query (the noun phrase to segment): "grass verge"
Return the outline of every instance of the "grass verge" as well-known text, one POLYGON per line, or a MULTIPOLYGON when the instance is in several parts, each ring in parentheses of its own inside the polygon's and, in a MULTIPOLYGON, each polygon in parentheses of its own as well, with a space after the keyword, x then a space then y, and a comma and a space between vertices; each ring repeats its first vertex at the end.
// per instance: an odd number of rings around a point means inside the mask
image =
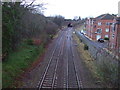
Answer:
POLYGON ((17 51, 13 52, 10 53, 7 60, 2 63, 2 68, 3 66, 2 71, 2 87, 5 88, 9 87, 14 81, 14 79, 18 76, 23 72, 24 72, 24 69, 30 67, 30 65, 31 65, 33 61, 35 61, 38 57, 40 55, 44 52, 44 49, 42 44, 38 46, 34 45, 29 45, 25 42, 21 44, 21 46, 17 51))
POLYGON ((97 83, 101 83, 103 87, 112 88, 117 88, 118 86, 119 81, 118 78, 118 64, 116 64, 111 61, 111 62, 108 60, 102 59, 104 60, 94 60, 91 56, 88 50, 86 49, 85 48, 86 45, 83 43, 81 41, 74 33, 74 38, 76 41, 78 45, 78 51, 79 51, 81 55, 80 55, 83 59, 85 63, 85 64, 89 69, 92 73, 93 77, 95 77, 97 81, 95 82, 97 83))
POLYGON ((87 66, 90 67, 89 69, 94 72, 95 70, 95 66, 93 62, 94 60, 91 56, 89 52, 87 52, 89 51, 84 49, 85 47, 85 43, 84 45, 74 33, 74 38, 78 45, 78 48, 77 48, 80 53, 80 55, 83 59, 87 66))

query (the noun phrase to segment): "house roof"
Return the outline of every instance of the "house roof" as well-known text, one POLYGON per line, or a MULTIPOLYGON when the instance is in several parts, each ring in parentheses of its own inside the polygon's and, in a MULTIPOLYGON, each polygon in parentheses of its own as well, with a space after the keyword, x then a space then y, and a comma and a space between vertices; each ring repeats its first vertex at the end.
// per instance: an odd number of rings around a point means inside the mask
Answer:
POLYGON ((114 15, 108 14, 103 14, 97 17, 96 18, 96 19, 107 20, 112 20, 116 17, 114 15))
POLYGON ((103 14, 97 17, 96 18, 96 19, 100 19, 106 14, 103 14))

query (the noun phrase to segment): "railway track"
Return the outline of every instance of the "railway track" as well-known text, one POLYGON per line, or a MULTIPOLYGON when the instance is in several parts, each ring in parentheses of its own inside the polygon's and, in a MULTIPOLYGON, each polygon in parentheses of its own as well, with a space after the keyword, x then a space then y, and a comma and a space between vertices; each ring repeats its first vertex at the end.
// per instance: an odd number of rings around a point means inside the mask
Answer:
POLYGON ((56 80, 56 73, 58 65, 59 57, 63 49, 63 46, 59 47, 61 46, 60 45, 62 42, 62 46, 64 42, 64 41, 61 40, 64 39, 64 36, 60 36, 60 39, 59 37, 56 43, 56 45, 49 60, 49 61, 44 73, 39 81, 38 85, 37 86, 38 89, 45 88, 55 88, 57 83, 56 80), (56 50, 58 53, 59 54, 56 54, 56 50))
POLYGON ((83 88, 82 80, 80 79, 77 71, 77 67, 76 67, 74 59, 75 59, 75 56, 73 52, 73 46, 72 48, 73 43, 73 39, 71 37, 71 43, 70 41, 71 45, 70 43, 71 47, 71 52, 73 57, 72 61, 73 59, 73 63, 75 72, 77 83, 79 89, 82 88, 83 88))
POLYGON ((62 85, 60 86, 68 89, 71 88, 80 88, 78 89, 82 88, 82 83, 80 79, 78 74, 76 65, 74 61, 75 60, 75 56, 72 47, 73 49, 72 38, 72 31, 68 30, 70 31, 62 31, 62 33, 61 33, 56 41, 55 47, 54 48, 49 59, 49 60, 48 64, 47 64, 44 72, 40 78, 39 83, 38 81, 37 89, 39 90, 43 88, 58 88, 60 84, 62 85), (59 74, 60 72, 60 76, 59 74), (64 81, 61 81, 62 80, 64 81), (59 83, 60 82, 62 83, 59 83))
POLYGON ((72 44, 73 46, 72 41, 72 31, 71 31, 67 34, 69 34, 68 41, 69 45, 68 46, 68 63, 67 67, 68 81, 67 79, 68 84, 67 88, 80 88, 78 89, 82 88, 82 84, 80 78, 79 79, 78 74, 76 66, 74 60, 75 60, 75 56, 73 52, 73 51, 72 47, 73 48, 72 44))

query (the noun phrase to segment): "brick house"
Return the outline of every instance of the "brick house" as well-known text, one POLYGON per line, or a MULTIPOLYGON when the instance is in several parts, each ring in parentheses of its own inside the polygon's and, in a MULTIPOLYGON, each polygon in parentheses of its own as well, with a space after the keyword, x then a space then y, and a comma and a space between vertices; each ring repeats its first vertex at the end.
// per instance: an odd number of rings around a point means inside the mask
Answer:
POLYGON ((102 38, 104 39, 106 37, 110 38, 109 39, 108 45, 108 49, 115 55, 117 55, 120 59, 120 17, 116 17, 112 15, 108 14, 105 14, 101 15, 95 18, 90 18, 86 20, 86 26, 85 24, 86 30, 86 35, 93 40, 99 40, 97 39, 102 38))
POLYGON ((85 24, 86 30, 86 35, 90 38, 92 39, 93 37, 92 32, 93 34, 94 29, 93 31, 94 27, 93 29, 93 22, 94 18, 90 18, 86 20, 86 26, 85 24))
POLYGON ((103 38, 104 40, 105 37, 109 38, 110 34, 110 23, 112 23, 115 16, 108 14, 105 14, 101 15, 95 18, 89 18, 86 22, 86 29, 87 33, 86 33, 88 37, 92 39, 93 40, 98 40, 99 38, 103 38))
POLYGON ((117 20, 117 52, 119 53, 117 53, 120 60, 120 17, 118 17, 117 20))
POLYGON ((110 29, 110 37, 109 46, 109 50, 113 52, 114 54, 119 56, 120 58, 120 17, 118 17, 114 19, 110 29))

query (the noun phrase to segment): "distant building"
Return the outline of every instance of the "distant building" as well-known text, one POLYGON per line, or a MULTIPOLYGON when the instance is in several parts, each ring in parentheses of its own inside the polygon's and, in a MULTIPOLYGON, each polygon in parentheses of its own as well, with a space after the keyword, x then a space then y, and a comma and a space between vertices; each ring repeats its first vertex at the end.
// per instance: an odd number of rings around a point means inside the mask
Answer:
POLYGON ((120 17, 118 17, 117 20, 117 48, 118 50, 117 49, 119 60, 120 58, 120 17))
POLYGON ((86 30, 86 35, 93 40, 99 40, 97 39, 102 38, 104 39, 105 37, 108 38, 109 38, 108 47, 108 48, 113 54, 114 55, 119 57, 120 59, 120 17, 116 17, 115 15, 106 14, 102 14, 104 15, 101 15, 95 18, 90 18, 86 20, 86 26, 85 24, 86 30))
POLYGON ((94 29, 93 31, 94 27, 93 29, 94 25, 93 24, 94 18, 90 18, 86 20, 86 35, 90 38, 94 40, 93 33, 94 35, 94 29))
POLYGON ((87 36, 93 40, 98 40, 100 38, 104 38, 102 39, 106 38, 104 37, 109 38, 110 34, 110 24, 112 23, 115 16, 113 15, 108 14, 105 14, 101 15, 95 18, 90 18, 87 20, 86 21, 86 29, 87 33, 86 31, 87 36))
POLYGON ((110 37, 109 46, 109 50, 113 52, 113 54, 117 55, 120 59, 120 17, 118 17, 114 19, 112 25, 111 24, 110 37))

